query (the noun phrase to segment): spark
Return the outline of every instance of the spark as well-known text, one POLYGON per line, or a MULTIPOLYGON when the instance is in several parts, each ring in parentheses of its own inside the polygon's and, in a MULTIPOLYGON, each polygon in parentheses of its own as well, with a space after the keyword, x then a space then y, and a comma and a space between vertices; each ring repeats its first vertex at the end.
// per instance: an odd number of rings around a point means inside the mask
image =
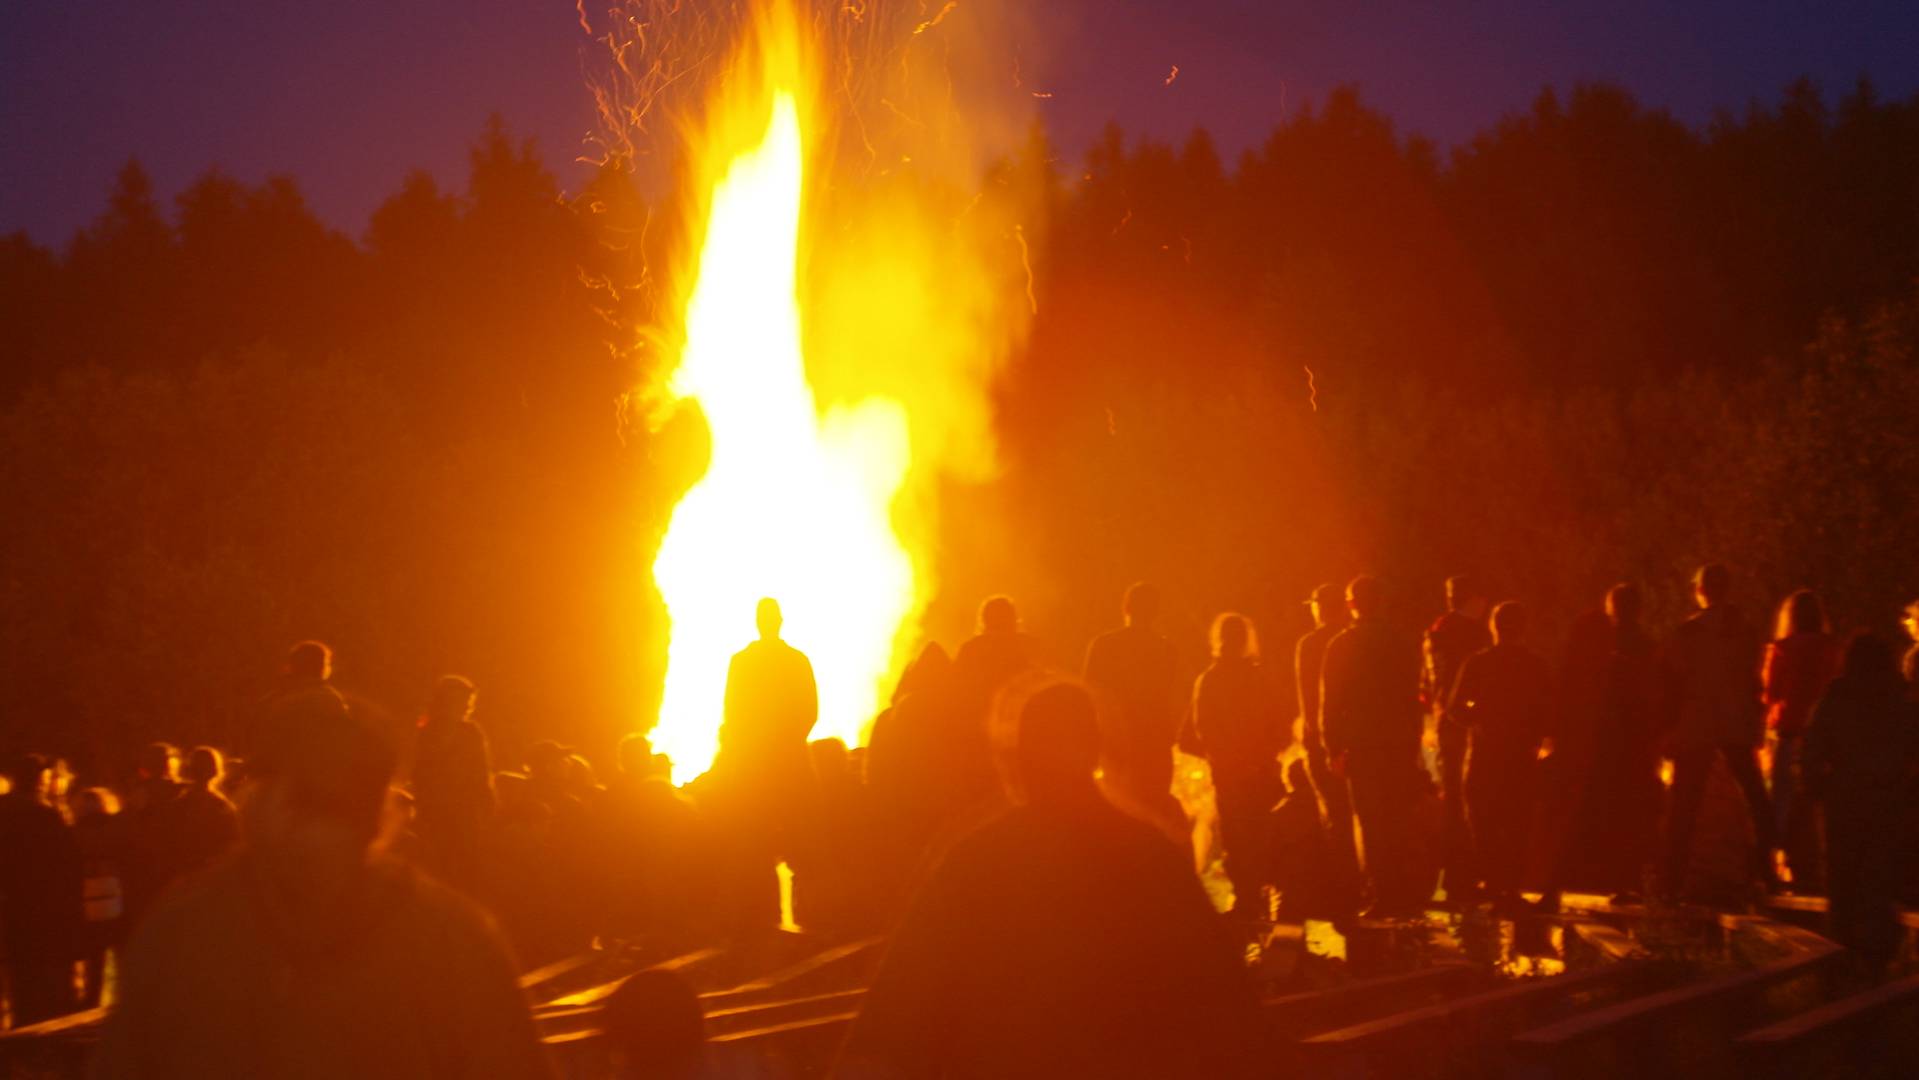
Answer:
POLYGON ((1030 255, 1030 250, 1021 225, 1015 223, 1014 234, 1020 248, 1022 265, 1026 276, 1026 294, 1032 314, 1037 315, 1038 309, 1034 281, 1034 277, 1030 255))
POLYGON ((1050 99, 1054 97, 1054 93, 1050 91, 1033 91, 1031 96, 1037 99, 1050 99))
POLYGON ((1317 391, 1315 375, 1309 364, 1301 364, 1306 375, 1309 394, 1309 404, 1313 412, 1317 413, 1317 391))
POLYGON ((958 6, 959 0, 949 0, 933 18, 919 24, 912 33, 916 36, 938 25, 950 13, 958 6))
MULTIPOLYGON (((1132 220, 1133 212, 1132 208, 1128 206, 1123 215, 1108 235, 1115 238, 1126 226, 1132 220)), ((1091 179, 1089 175, 1086 179, 1091 179)))
POLYGON ((576 0, 576 12, 578 16, 578 22, 584 32, 590 36, 594 33, 586 15, 584 4, 584 0, 576 0))
POLYGON ((1179 65, 1175 64, 1171 66, 1170 71, 1164 80, 1163 85, 1169 88, 1176 79, 1180 71, 1179 65))

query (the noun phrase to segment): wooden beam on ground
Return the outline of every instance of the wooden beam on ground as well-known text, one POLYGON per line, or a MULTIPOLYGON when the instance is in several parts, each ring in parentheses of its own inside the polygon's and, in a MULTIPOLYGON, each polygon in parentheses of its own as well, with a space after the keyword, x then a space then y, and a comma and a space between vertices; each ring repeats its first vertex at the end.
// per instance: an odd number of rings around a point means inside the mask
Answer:
POLYGON ((1395 1011, 1421 1006, 1455 995, 1479 989, 1494 981, 1492 976, 1482 968, 1462 963, 1444 963, 1410 972, 1353 981, 1338 986, 1269 998, 1262 1003, 1262 1025, 1275 1045, 1289 1043, 1326 1030, 1341 1027, 1395 1011))
MULTIPOLYGON (((635 972, 543 1003, 535 1009, 536 1017, 600 1003, 620 988, 635 972)), ((674 957, 641 969, 645 971, 682 971, 721 955, 722 950, 716 947, 708 947, 674 957)))
POLYGON ((1669 985, 1676 974, 1669 966, 1648 962, 1630 962, 1597 967, 1579 972, 1527 980, 1401 1012, 1311 1036, 1299 1045, 1299 1060, 1305 1071, 1317 1077, 1391 1077, 1397 1080, 1494 1074, 1504 1061, 1506 1040, 1515 1033, 1599 1005, 1624 1000, 1669 985))
POLYGON ((1731 1039, 1747 1030, 1809 1007, 1822 995, 1843 954, 1837 947, 1822 941, 1802 952, 1755 968, 1682 985, 1542 1026, 1515 1036, 1508 1045, 1517 1076, 1561 1080, 1612 1080, 1619 1077, 1678 1075, 1699 1078, 1732 1074, 1731 1039))
POLYGON ((1757 1080, 1815 1080, 1819 1078, 1908 1078, 1919 1074, 1919 976, 1909 976, 1838 1000, 1747 1033, 1735 1040, 1734 1051, 1742 1073, 1757 1080))

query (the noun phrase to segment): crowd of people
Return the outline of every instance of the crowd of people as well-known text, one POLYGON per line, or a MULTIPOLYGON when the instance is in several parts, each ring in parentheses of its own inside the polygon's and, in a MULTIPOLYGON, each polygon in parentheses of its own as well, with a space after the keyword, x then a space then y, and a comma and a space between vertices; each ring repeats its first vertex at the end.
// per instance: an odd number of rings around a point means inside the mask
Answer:
MULTIPOLYGON (((1144 582, 1126 591, 1122 625, 1092 641, 1078 676, 1058 673, 1005 596, 982 604, 977 634, 951 653, 929 642, 906 669, 864 748, 808 739, 819 711, 810 661, 784 639, 778 602, 759 603, 756 639, 731 662, 713 768, 682 788, 642 733, 625 738, 605 779, 580 753, 547 740, 501 769, 475 716, 476 686, 458 675, 439 679, 417 719, 402 721, 334 687, 328 646, 303 641, 232 753, 154 743, 118 788, 78 783, 61 761, 15 753, 0 800, 0 911, 11 1024, 27 1024, 112 999, 106 1075, 168 1074, 167 1063, 194 1059, 210 1073, 345 1074, 366 1054, 398 1054, 407 1075, 450 1074, 480 1054, 511 1076, 542 1068, 513 972, 616 938, 663 952, 767 934, 788 918, 827 936, 892 935, 885 963, 846 1053, 847 1075, 897 1075, 936 1058, 954 1075, 1028 1072, 1043 1022, 1049 1069, 1195 1060, 1192 1040, 1163 1040, 1169 1015, 1214 1032, 1216 1076, 1251 1030, 1234 941, 1264 921, 1393 919, 1483 904, 1506 916, 1555 907, 1564 890, 1600 891, 1619 902, 1749 903, 1760 890, 1819 890, 1830 896, 1832 933, 1872 969, 1888 964, 1899 942, 1896 903, 1914 902, 1919 774, 1919 643, 1904 655, 1883 635, 1835 636, 1816 593, 1787 597, 1770 640, 1734 605, 1731 573, 1709 564, 1692 579, 1698 611, 1659 639, 1642 622, 1640 589, 1615 585, 1549 661, 1523 602, 1492 600, 1470 576, 1447 582, 1447 610, 1421 635, 1402 623, 1384 583, 1370 575, 1317 589, 1289 663, 1263 653, 1252 619, 1227 612, 1212 622, 1209 663, 1188 683, 1176 646, 1159 633, 1160 591, 1144 582), (1205 760, 1212 808, 1175 795, 1178 754, 1205 760), (1731 833, 1701 828, 1713 789, 1737 793, 1745 824, 1731 833), (1199 880, 1217 854, 1232 890, 1231 909, 1215 917, 1199 880), (1713 877, 1707 846, 1733 849, 1740 872, 1713 877)), ((1919 641, 1919 600, 1904 626, 1919 641)))

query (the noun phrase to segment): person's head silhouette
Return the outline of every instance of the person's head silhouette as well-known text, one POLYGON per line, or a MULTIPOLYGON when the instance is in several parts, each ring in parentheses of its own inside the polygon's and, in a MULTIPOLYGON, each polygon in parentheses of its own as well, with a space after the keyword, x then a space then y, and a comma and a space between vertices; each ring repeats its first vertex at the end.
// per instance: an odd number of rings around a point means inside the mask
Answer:
POLYGON ((702 1010, 696 993, 677 975, 663 970, 643 970, 627 978, 603 1003, 603 1027, 622 1078, 656 1077, 661 1078, 698 1076, 705 1039, 702 1010))
POLYGON ((178 750, 170 744, 163 742, 154 742, 145 747, 140 757, 138 765, 139 771, 149 779, 171 781, 177 778, 179 759, 178 750))
POLYGON ((286 673, 296 680, 325 682, 331 678, 333 657, 331 648, 318 640, 308 640, 297 643, 290 649, 286 661, 286 673))
POLYGON ((1508 600, 1499 604, 1492 612, 1491 625, 1493 639, 1496 644, 1515 644, 1525 637, 1529 624, 1529 611, 1521 602, 1508 600))
POLYGON ((1488 600, 1484 589, 1480 587, 1476 578, 1466 574, 1457 574, 1446 580, 1447 605, 1449 610, 1459 612, 1476 619, 1485 616, 1488 600))
POLYGON ((1100 733, 1095 702, 1087 690, 1075 682, 1060 680, 1048 682, 1019 702, 1005 702, 1018 710, 1009 717, 1003 717, 999 742, 1003 769, 1011 797, 1030 806, 1073 803, 1100 798, 1094 777, 1100 751, 1100 733))
POLYGON ((1800 589, 1791 594, 1782 603, 1776 619, 1775 636, 1782 639, 1797 634, 1824 633, 1830 630, 1827 614, 1821 597, 1811 589, 1800 589))
POLYGON ((51 767, 50 760, 36 753, 20 753, 7 759, 3 775, 9 783, 11 792, 31 801, 39 801, 44 798, 51 767))
POLYGON ((984 634, 1008 634, 1016 632, 1018 627, 1018 615, 1012 600, 1007 595, 992 596, 982 603, 978 615, 980 632, 984 634))
POLYGON ((474 686, 468 679, 457 675, 447 675, 438 680, 433 690, 428 707, 428 720, 435 723, 458 723, 467 719, 471 714, 476 694, 474 686))
POLYGON ((1336 624, 1343 624, 1346 620, 1346 610, 1342 602, 1342 591, 1338 585, 1331 583, 1323 583, 1314 589, 1307 603, 1316 628, 1336 624))
POLYGON ((1159 615, 1161 596, 1158 587, 1151 582, 1141 581, 1129 587, 1125 594, 1123 602, 1123 615, 1127 625, 1150 628, 1159 615))
POLYGON ((1605 602, 1606 614, 1614 626, 1622 629, 1637 626, 1643 606, 1642 596, 1638 587, 1630 583, 1618 583, 1608 591, 1605 602))
POLYGON ((1376 618, 1383 614, 1384 602, 1384 588, 1379 579, 1369 575, 1360 575, 1351 580, 1347 586, 1346 595, 1348 607, 1356 618, 1376 618))
POLYGON ((1210 635, 1213 654, 1217 659, 1229 660, 1251 658, 1257 654, 1252 624, 1245 616, 1231 611, 1219 615, 1214 621, 1210 635))
POLYGON ((1848 643, 1843 659, 1842 673, 1847 679, 1859 682, 1893 684, 1900 680, 1894 648, 1886 638, 1869 631, 1863 631, 1854 635, 1848 643))
POLYGON ((199 746, 193 749, 187 757, 182 773, 184 779, 200 787, 213 788, 225 775, 225 764, 223 756, 215 747, 199 746))
POLYGON ((397 764, 397 747, 361 707, 352 707, 332 689, 318 686, 283 704, 248 760, 250 796, 244 803, 247 843, 256 848, 283 850, 297 857, 332 860, 344 865, 361 859, 379 834, 389 785, 397 764))
POLYGON ((778 601, 770 597, 759 599, 756 607, 755 620, 761 640, 776 641, 780 639, 783 622, 783 615, 778 601))
POLYGON ((1732 574, 1725 565, 1714 563, 1702 566, 1694 573, 1693 586, 1696 600, 1702 609, 1709 609, 1728 602, 1732 588, 1732 574))

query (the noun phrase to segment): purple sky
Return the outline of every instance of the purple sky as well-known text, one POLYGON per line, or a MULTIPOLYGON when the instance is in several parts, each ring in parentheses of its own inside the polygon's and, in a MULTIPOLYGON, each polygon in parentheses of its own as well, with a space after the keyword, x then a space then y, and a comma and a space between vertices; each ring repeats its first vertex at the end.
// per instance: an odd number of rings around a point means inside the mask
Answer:
MULTIPOLYGON (((425 167, 453 187, 463 179, 465 151, 490 111, 499 110, 516 132, 533 135, 566 184, 580 175, 566 166, 592 122, 581 70, 599 58, 580 30, 571 0, 20 0, 0 8, 0 233, 23 227, 40 242, 59 244, 100 210, 112 172, 131 154, 142 159, 168 197, 213 164, 248 182, 275 171, 294 175, 324 219, 358 236, 369 213, 411 169, 425 167)), ((1528 102, 1541 86, 1612 80, 1689 121, 1705 120, 1714 106, 1772 97, 1789 79, 1807 73, 1835 94, 1869 73, 1887 96, 1919 92, 1919 5, 1907 0, 1796 2, 1792 0, 1495 0, 1336 2, 1325 0, 1027 0, 1039 15, 1025 82, 1054 92, 1041 111, 1060 148, 1075 155, 1110 118, 1130 131, 1177 139, 1197 123, 1211 128, 1229 155, 1259 139, 1281 113, 1348 81, 1407 129, 1451 143, 1528 102)))

